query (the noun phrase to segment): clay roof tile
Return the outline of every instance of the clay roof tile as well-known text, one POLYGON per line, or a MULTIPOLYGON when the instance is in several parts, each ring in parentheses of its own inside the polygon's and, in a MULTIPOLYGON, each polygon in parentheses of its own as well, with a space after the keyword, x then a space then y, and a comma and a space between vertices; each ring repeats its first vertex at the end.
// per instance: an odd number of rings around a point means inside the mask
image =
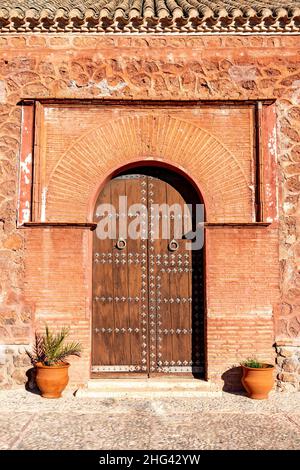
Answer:
POLYGON ((0 33, 19 32, 24 32, 24 24, 27 35, 32 30, 46 33, 80 31, 85 32, 118 33, 123 32, 127 34, 131 32, 144 34, 167 33, 173 33, 198 34, 203 32, 220 33, 251 33, 256 34, 260 32, 273 34, 300 33, 300 0, 240 0, 219 0, 213 1, 203 0, 34 0, 0 0, 0 33))

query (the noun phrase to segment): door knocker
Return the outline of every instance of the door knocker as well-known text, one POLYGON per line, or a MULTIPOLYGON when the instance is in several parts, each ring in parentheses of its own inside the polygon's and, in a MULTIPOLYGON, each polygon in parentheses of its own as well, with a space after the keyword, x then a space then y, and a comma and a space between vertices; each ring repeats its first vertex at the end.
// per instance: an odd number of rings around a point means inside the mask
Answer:
POLYGON ((120 250, 123 250, 126 246, 126 240, 122 238, 119 238, 116 243, 116 247, 120 250))
POLYGON ((168 247, 170 251, 176 251, 179 247, 179 246, 178 242, 174 239, 170 241, 168 247))

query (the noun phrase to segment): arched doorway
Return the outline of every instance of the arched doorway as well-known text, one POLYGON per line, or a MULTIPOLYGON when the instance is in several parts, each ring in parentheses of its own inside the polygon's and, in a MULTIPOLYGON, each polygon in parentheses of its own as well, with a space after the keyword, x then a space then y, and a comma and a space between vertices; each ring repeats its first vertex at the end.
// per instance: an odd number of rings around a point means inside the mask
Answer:
POLYGON ((94 233, 93 250, 93 309, 92 332, 92 377, 103 376, 143 376, 181 375, 204 376, 204 300, 203 251, 201 243, 197 239, 198 249, 192 249, 191 233, 195 232, 200 212, 195 209, 202 201, 196 190, 183 176, 165 168, 149 166, 124 171, 111 179, 100 193, 95 204, 94 220, 99 223, 94 233), (105 238, 108 231, 110 236, 105 238))

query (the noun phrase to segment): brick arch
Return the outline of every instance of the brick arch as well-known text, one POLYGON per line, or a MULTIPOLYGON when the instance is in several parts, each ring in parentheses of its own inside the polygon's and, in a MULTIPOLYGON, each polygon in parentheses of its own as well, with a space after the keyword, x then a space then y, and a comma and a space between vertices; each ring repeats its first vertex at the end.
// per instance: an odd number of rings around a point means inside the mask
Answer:
POLYGON ((250 184, 242 169, 232 153, 213 135, 190 122, 167 116, 163 117, 151 114, 147 116, 136 115, 117 119, 91 130, 71 145, 61 157, 50 176, 47 194, 46 221, 88 221, 89 203, 101 181, 116 169, 137 161, 150 161, 165 162, 191 176, 200 190, 206 205, 207 220, 211 222, 251 221, 251 209, 249 203, 251 196, 250 184))

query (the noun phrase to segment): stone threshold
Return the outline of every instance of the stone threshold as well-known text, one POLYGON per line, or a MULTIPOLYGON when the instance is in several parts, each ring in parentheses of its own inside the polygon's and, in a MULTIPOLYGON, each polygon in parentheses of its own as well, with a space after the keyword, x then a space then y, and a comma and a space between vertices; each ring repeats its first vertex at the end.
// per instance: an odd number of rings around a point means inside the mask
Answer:
POLYGON ((90 379, 85 386, 78 389, 74 395, 79 398, 154 398, 195 397, 218 397, 222 396, 222 392, 220 386, 200 379, 150 379, 90 379))

